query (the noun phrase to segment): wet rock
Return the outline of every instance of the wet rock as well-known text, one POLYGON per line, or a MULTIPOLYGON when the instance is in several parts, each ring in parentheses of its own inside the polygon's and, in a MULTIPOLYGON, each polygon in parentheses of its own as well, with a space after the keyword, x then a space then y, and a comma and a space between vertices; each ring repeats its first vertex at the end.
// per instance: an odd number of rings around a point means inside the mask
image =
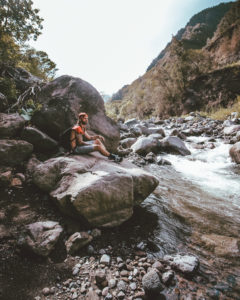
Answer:
POLYGON ((109 292, 104 299, 105 300, 112 300, 113 298, 113 297, 109 292))
POLYGON ((1 165, 16 166, 20 164, 24 161, 29 158, 33 150, 33 145, 25 141, 19 140, 0 140, 0 159, 1 165))
POLYGON ((240 251, 239 246, 240 242, 238 239, 226 236, 224 236, 213 234, 209 234, 211 235, 202 235, 201 238, 202 242, 204 243, 206 247, 211 248, 213 248, 216 255, 229 257, 229 256, 233 257, 240 256, 240 251))
POLYGON ((126 121, 125 122, 124 124, 128 126, 129 127, 130 127, 138 123, 138 120, 135 118, 131 118, 133 119, 130 119, 126 121))
POLYGON ((145 155, 150 152, 152 152, 156 153, 158 150, 158 140, 154 139, 155 138, 144 137, 140 137, 131 147, 131 149, 135 152, 140 155, 145 155))
POLYGON ((175 136, 170 136, 168 137, 167 137, 162 140, 161 141, 161 145, 164 150, 171 153, 171 152, 179 154, 184 156, 186 155, 190 155, 191 153, 187 148, 184 143, 181 139, 175 136))
POLYGON ((67 253, 71 254, 71 255, 73 254, 86 245, 92 241, 93 237, 87 233, 85 232, 77 232, 75 233, 69 237, 69 239, 65 242, 67 253))
POLYGON ((156 160, 156 155, 152 152, 148 153, 145 157, 145 160, 149 163, 154 163, 156 160))
POLYGON ((21 237, 19 242, 21 246, 27 247, 27 248, 31 250, 35 253, 41 256, 48 256, 53 249, 59 238, 61 233, 62 233, 63 229, 57 222, 50 221, 47 221, 43 222, 38 222, 30 224, 26 226, 26 232, 23 237, 21 237))
POLYGON ((158 273, 154 270, 152 270, 143 276, 142 283, 144 290, 147 296, 148 295, 153 295, 157 294, 163 290, 164 289, 163 284, 162 286, 158 273))
POLYGON ((31 127, 25 127, 22 133, 21 138, 32 144, 34 147, 34 151, 37 152, 44 152, 42 153, 48 152, 52 152, 56 151, 58 147, 58 143, 53 139, 46 134, 35 128, 31 127))
POLYGON ((187 274, 191 274, 195 272, 199 265, 199 261, 198 258, 192 255, 178 254, 174 255, 167 255, 163 257, 164 261, 169 262, 171 266, 172 267, 182 272, 187 274))
POLYGON ((238 142, 232 146, 229 151, 230 157, 231 155, 232 160, 238 164, 240 164, 240 142, 238 142))
POLYGON ((0 138, 9 138, 16 137, 21 131, 24 126, 25 122, 25 121, 18 113, 12 114, 8 114, 0 113, 0 138))
POLYGON ((160 157, 158 157, 157 160, 157 164, 160 165, 171 165, 171 162, 167 160, 160 157))

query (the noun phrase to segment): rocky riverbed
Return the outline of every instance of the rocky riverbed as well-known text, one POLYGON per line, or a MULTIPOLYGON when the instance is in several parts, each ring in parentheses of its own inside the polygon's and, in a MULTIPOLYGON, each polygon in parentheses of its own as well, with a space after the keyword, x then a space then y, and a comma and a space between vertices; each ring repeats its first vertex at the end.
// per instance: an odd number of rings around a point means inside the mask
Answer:
MULTIPOLYGON (((204 184, 190 172, 185 174, 177 162, 183 161, 185 171, 189 162, 197 161, 197 157, 201 151, 211 153, 221 145, 228 145, 228 149, 235 148, 226 154, 233 173, 222 175, 229 179, 232 175, 236 180, 239 175, 238 159, 239 121, 236 117, 223 123, 192 114, 188 117, 146 121, 130 120, 119 124, 121 135, 119 154, 125 156, 123 165, 116 165, 116 173, 127 166, 129 161, 156 177, 159 182, 157 189, 134 211, 131 218, 114 228, 97 229, 75 219, 71 214, 63 214, 63 209, 58 210, 56 204, 52 200, 56 183, 59 179, 83 173, 92 168, 92 160, 101 166, 101 159, 94 157, 86 158, 88 167, 80 160, 78 169, 71 167, 72 162, 65 158, 58 168, 55 163, 60 159, 51 160, 47 168, 51 176, 43 168, 42 162, 32 157, 28 164, 4 167, 1 172, 1 239, 1 295, 3 299, 197 299, 238 299, 240 282, 238 198, 234 196, 239 194, 237 181, 230 192, 231 200, 225 203, 216 195, 219 189, 210 184, 216 197, 209 198, 209 190, 204 194, 199 187, 204 184), (213 203, 218 207, 217 212, 211 209, 213 203), (205 199, 204 203, 199 202, 201 196, 205 199), (236 210, 231 208, 231 202, 236 210)), ((135 195, 145 195, 140 185, 136 189, 135 195)), ((71 190, 72 179, 67 186, 71 190)), ((126 175, 133 183, 131 175, 126 175)))

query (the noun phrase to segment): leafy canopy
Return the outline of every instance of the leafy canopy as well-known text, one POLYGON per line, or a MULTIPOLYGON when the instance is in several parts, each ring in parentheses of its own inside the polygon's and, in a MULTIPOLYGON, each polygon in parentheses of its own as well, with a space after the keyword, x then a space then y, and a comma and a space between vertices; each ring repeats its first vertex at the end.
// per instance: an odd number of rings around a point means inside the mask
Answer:
POLYGON ((15 42, 24 42, 33 38, 35 41, 41 33, 42 28, 43 28, 41 24, 43 20, 38 14, 40 9, 34 9, 32 5, 33 5, 33 1, 29 0, 0 0, 0 33, 9 35, 14 38, 15 42))

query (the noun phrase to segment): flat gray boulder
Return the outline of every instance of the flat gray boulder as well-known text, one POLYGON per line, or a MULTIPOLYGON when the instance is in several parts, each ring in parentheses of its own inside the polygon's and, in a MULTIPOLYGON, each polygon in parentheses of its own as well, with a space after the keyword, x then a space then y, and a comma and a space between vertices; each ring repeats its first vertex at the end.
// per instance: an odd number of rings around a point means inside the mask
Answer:
POLYGON ((16 166, 22 163, 22 162, 30 157, 33 150, 33 145, 25 141, 19 140, 9 140, 3 139, 5 140, 0 140, 0 164, 3 165, 16 166))
POLYGON ((34 151, 37 152, 52 152, 56 151, 58 147, 58 143, 53 139, 46 134, 42 132, 36 128, 32 127, 28 126, 30 127, 25 127, 22 133, 21 137, 22 139, 27 141, 33 145, 34 147, 34 151))
POLYGON ((42 104, 41 110, 35 113, 31 121, 37 128, 46 133, 55 140, 59 140, 59 136, 68 128, 74 125, 78 119, 78 114, 81 112, 86 112, 89 116, 89 122, 87 130, 91 133, 99 134, 105 137, 106 147, 111 151, 117 149, 120 137, 120 133, 118 125, 113 120, 106 116, 105 111, 104 102, 101 96, 95 88, 87 82, 79 78, 65 75, 50 82, 44 86, 38 96, 38 102, 42 104))
POLYGON ((0 138, 11 138, 17 136, 21 131, 24 126, 25 122, 25 120, 17 113, 12 114, 8 114, 0 113, 0 138))
POLYGON ((118 226, 132 216, 134 206, 139 204, 158 186, 158 181, 155 177, 127 162, 123 162, 119 165, 97 155, 90 155, 88 156, 80 156, 62 157, 51 159, 36 166, 35 172, 33 174, 33 182, 40 188, 50 193, 52 199, 58 204, 59 208, 63 213, 77 218, 95 227, 101 226, 108 227, 118 226))
POLYGON ((179 154, 183 156, 188 155, 192 154, 191 153, 188 149, 185 144, 179 137, 174 136, 171 136, 167 137, 162 140, 161 141, 161 146, 163 150, 167 152, 179 154))
POLYGON ((240 164, 240 142, 235 143, 231 148, 230 147, 229 153, 233 161, 237 163, 238 164, 240 164))
POLYGON ((35 253, 35 254, 46 257, 50 254, 57 242, 63 230, 63 229, 57 222, 49 221, 45 221, 43 222, 38 222, 30 224, 25 227, 26 231, 19 241, 20 245, 29 249, 35 253))
POLYGON ((131 147, 132 150, 138 154, 142 155, 146 155, 147 154, 150 152, 156 153, 158 149, 158 140, 154 138, 146 137, 140 137, 131 147))
POLYGON ((193 274, 197 269, 199 265, 199 260, 196 256, 184 254, 177 254, 175 255, 167 255, 163 258, 166 262, 170 263, 170 266, 186 274, 193 274))

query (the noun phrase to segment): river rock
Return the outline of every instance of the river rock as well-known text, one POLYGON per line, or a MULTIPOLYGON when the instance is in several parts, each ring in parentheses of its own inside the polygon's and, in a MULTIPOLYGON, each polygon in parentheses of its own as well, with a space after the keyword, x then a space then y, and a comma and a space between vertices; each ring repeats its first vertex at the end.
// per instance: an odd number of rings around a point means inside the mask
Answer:
POLYGON ((157 271, 153 269, 143 276, 142 281, 143 287, 145 291, 146 295, 151 296, 149 295, 154 295, 159 293, 164 289, 163 284, 162 286, 158 273, 156 272, 157 271))
POLYGON ((201 238, 202 242, 209 248, 213 248, 216 255, 229 257, 229 256, 233 257, 240 256, 240 251, 239 246, 240 242, 238 239, 231 237, 218 235, 214 234, 209 234, 211 235, 202 235, 201 238))
POLYGON ((37 166, 33 175, 33 182, 40 188, 46 191, 50 192, 51 198, 56 202, 63 213, 72 216, 88 223, 96 227, 100 226, 111 227, 119 225, 123 222, 130 218, 133 212, 133 206, 140 204, 157 186, 158 181, 155 177, 127 162, 123 162, 119 165, 94 155, 88 156, 80 155, 82 156, 61 157, 50 159, 37 166))
POLYGON ((152 152, 156 153, 158 150, 158 140, 153 138, 145 137, 140 137, 131 147, 132 150, 138 154, 142 155, 146 155, 147 153, 152 152))
POLYGON ((167 137, 162 140, 161 141, 161 145, 164 151, 171 152, 179 154, 183 156, 188 155, 192 154, 191 153, 187 148, 185 145, 185 143, 178 137, 174 136, 171 136, 167 137))
POLYGON ((163 137, 161 138, 165 137, 165 133, 163 129, 164 128, 158 127, 149 127, 148 130, 148 135, 155 134, 159 134, 163 137))
POLYGON ((182 272, 187 274, 191 274, 194 272, 195 272, 199 265, 199 261, 198 258, 192 255, 178 254, 174 255, 167 255, 163 257, 164 261, 166 261, 170 263, 171 267, 172 267, 182 272))
POLYGON ((233 126, 225 127, 223 131, 225 135, 231 135, 239 131, 240 131, 240 125, 231 125, 233 126))
POLYGON ((122 140, 121 139, 120 145, 124 148, 130 148, 137 140, 137 138, 127 138, 122 140))
POLYGON ((138 120, 135 118, 131 118, 133 119, 126 120, 124 124, 128 126, 129 127, 130 127, 138 123, 138 120))
POLYGON ((111 260, 110 256, 106 254, 102 255, 102 257, 100 259, 100 264, 109 265, 110 264, 110 260, 111 260))
POLYGON ((88 128, 89 132, 100 134, 105 137, 106 147, 111 151, 116 150, 118 146, 120 136, 119 132, 119 128, 115 122, 105 115, 104 101, 101 96, 94 87, 82 79, 64 75, 50 82, 44 86, 38 96, 38 102, 42 104, 41 110, 35 113, 32 119, 32 123, 38 127, 42 131, 46 133, 55 140, 59 140, 59 135, 63 133, 68 128, 74 125, 74 124, 78 119, 78 114, 81 112, 86 112, 89 116, 89 121, 88 128))
POLYGON ((83 232, 76 232, 72 235, 71 235, 65 243, 67 252, 68 253, 71 255, 73 254, 86 245, 92 241, 93 237, 88 234, 89 233, 83 232))
POLYGON ((19 140, 8 140, 4 139, 6 140, 0 140, 0 163, 1 165, 5 165, 16 166, 20 164, 25 160, 29 158, 33 150, 33 145, 25 141, 19 140))
POLYGON ((233 161, 237 163, 238 164, 240 164, 240 142, 235 143, 231 148, 230 147, 229 153, 233 161))
POLYGON ((8 107, 8 101, 4 94, 0 93, 0 112, 4 112, 8 107))
POLYGON ((61 233, 62 233, 63 229, 59 224, 58 222, 48 221, 44 221, 46 222, 38 222, 30 224, 26 226, 26 232, 19 242, 20 244, 21 245, 30 249, 35 253, 41 256, 48 256, 53 249, 59 238, 61 233))
POLYGON ((35 128, 31 127, 25 127, 22 133, 21 137, 22 139, 27 141, 33 145, 34 147, 34 151, 37 152, 53 152, 57 150, 58 144, 56 141, 51 138, 46 134, 35 128))
POLYGON ((9 138, 16 137, 20 132, 24 126, 25 122, 25 120, 17 113, 12 114, 8 114, 0 113, 0 138, 9 138))

